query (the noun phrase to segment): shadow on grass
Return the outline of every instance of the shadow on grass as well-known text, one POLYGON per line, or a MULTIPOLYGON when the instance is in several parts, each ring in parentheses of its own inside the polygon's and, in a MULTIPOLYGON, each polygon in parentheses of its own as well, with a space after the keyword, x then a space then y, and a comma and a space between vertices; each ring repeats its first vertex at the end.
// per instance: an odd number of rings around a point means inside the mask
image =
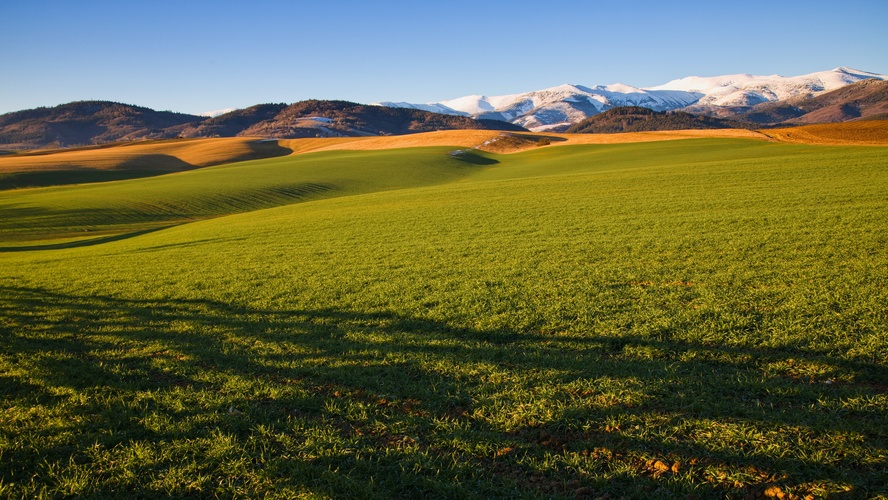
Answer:
POLYGON ((180 224, 173 224, 126 233, 112 235, 53 244, 31 245, 14 246, 0 247, 0 253, 21 252, 26 251, 66 249, 87 247, 111 242, 120 241, 166 229, 173 227, 180 224))
POLYGON ((44 187, 107 182, 151 177, 193 169, 198 167, 171 155, 161 154, 147 154, 134 157, 123 162, 114 169, 100 168, 90 168, 89 163, 81 166, 72 166, 62 170, 46 170, 14 172, 0 176, 0 190, 44 187))
POLYGON ((522 134, 521 137, 537 142, 565 142, 568 140, 564 137, 542 134, 522 134))
POLYGON ((104 182, 144 178, 162 175, 169 172, 158 170, 126 170, 88 169, 73 169, 61 171, 43 171, 11 173, 0 177, 0 190, 5 190, 79 184, 104 182))
MULTIPOLYGON (((191 164, 173 155, 161 154, 142 154, 133 156, 112 169, 100 168, 91 168, 88 160, 84 165, 60 170, 26 171, 0 174, 0 191, 4 190, 106 182, 151 177, 216 165, 284 156, 294 153, 292 149, 281 146, 275 141, 254 141, 248 144, 249 151, 223 160, 202 164, 191 164)), ((138 146, 147 142, 136 142, 128 144, 105 145, 101 148, 116 147, 120 148, 125 152, 128 145, 138 146)))
POLYGON ((0 482, 15 485, 39 479, 50 492, 59 479, 43 475, 49 465, 57 471, 77 465, 98 474, 96 483, 78 492, 84 494, 233 494, 260 495, 275 491, 310 491, 320 495, 404 497, 424 494, 438 497, 593 496, 604 491, 636 498, 692 494, 705 496, 760 495, 770 482, 803 489, 821 482, 850 485, 853 495, 884 495, 888 417, 877 404, 852 407, 843 403, 884 395, 888 374, 884 365, 844 360, 802 350, 730 347, 634 337, 547 336, 505 331, 485 331, 392 314, 326 310, 260 310, 207 300, 135 300, 101 296, 75 296, 37 288, 0 287, 0 385, 3 401, 2 432, 13 445, 4 450, 0 482), (791 364, 796 360, 831 366, 854 377, 854 383, 830 383, 764 371, 769 364, 791 364), (28 427, 10 416, 37 407, 62 421, 28 427), (120 457, 145 445, 157 447, 157 458, 128 462, 120 457), (844 439, 845 450, 835 453, 836 439, 844 439), (221 452, 215 448, 220 440, 231 444, 221 452), (238 485, 226 483, 233 474, 240 478, 238 485))
POLYGON ((474 165, 494 165, 500 163, 499 160, 485 156, 471 150, 457 150, 451 153, 450 153, 452 157, 460 161, 474 165))
POLYGON ((187 203, 180 199, 155 200, 151 202, 134 202, 128 206, 124 203, 117 207, 109 208, 107 204, 100 202, 95 206, 82 206, 49 208, 10 203, 0 207, 0 233, 4 237, 4 242, 18 240, 22 244, 0 246, 0 253, 36 250, 47 250, 88 246, 124 239, 164 228, 209 218, 287 205, 315 199, 336 196, 337 185, 305 182, 280 185, 262 188, 246 188, 225 193, 206 192, 191 198, 187 203), (131 229, 153 227, 116 235, 56 244, 27 245, 27 240, 46 239, 63 235, 78 235, 87 230, 105 232, 120 231, 124 228, 131 229))

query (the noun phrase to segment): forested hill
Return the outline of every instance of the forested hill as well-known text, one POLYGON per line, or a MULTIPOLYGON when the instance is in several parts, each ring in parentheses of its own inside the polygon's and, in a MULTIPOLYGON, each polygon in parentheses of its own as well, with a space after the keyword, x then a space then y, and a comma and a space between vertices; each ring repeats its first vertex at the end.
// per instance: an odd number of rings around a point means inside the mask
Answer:
POLYGON ((496 120, 478 120, 462 116, 447 115, 411 109, 401 109, 355 103, 346 101, 310 100, 287 105, 261 105, 231 112, 202 122, 189 124, 178 128, 178 135, 185 137, 232 136, 258 136, 280 138, 388 135, 399 135, 440 130, 479 129, 517 131, 525 131, 523 127, 496 120))
POLYGON ((611 133, 668 130, 701 129, 742 128, 742 124, 738 122, 677 111, 659 112, 647 108, 632 106, 614 108, 586 119, 570 127, 566 133, 611 133))
POLYGON ((162 111, 127 104, 105 101, 79 101, 52 107, 26 110, 0 115, 0 148, 25 149, 99 144, 111 142, 170 137, 166 130, 188 123, 204 120, 201 116, 162 111))

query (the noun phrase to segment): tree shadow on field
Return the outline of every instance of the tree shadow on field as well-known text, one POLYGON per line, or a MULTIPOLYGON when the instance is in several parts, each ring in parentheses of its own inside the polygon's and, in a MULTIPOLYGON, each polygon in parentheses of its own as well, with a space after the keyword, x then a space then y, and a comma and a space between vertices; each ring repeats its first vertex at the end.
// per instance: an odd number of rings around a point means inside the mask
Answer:
POLYGON ((132 169, 122 170, 78 168, 65 170, 44 170, 29 172, 14 172, 0 177, 0 191, 5 190, 92 183, 106 182, 151 177, 168 173, 164 171, 147 169, 143 170, 132 169))
POLYGON ((595 497, 605 492, 637 497, 761 495, 771 483, 803 493, 814 484, 829 482, 850 485, 853 496, 884 494, 888 417, 878 404, 850 406, 845 403, 887 394, 888 372, 883 364, 848 361, 797 349, 725 347, 665 339, 536 335, 509 331, 486 331, 393 314, 327 310, 262 310, 207 300, 137 300, 105 296, 79 296, 35 288, 6 286, 0 288, 0 389, 3 398, 0 428, 8 441, 0 481, 14 489, 37 480, 52 492, 56 481, 45 472, 85 467, 98 481, 79 494, 241 494, 249 497, 293 490, 331 496, 535 497, 595 497), (767 366, 790 367, 800 363, 828 366, 855 377, 847 384, 800 376, 791 369, 767 370, 767 366), (168 451, 135 464, 118 458, 146 443, 168 451), (33 411, 59 416, 62 423, 26 425, 12 416, 33 411), (222 434, 234 443, 222 453, 211 446, 222 434), (835 454, 835 439, 847 439, 847 450, 835 454), (778 450, 760 444, 772 439, 778 450))

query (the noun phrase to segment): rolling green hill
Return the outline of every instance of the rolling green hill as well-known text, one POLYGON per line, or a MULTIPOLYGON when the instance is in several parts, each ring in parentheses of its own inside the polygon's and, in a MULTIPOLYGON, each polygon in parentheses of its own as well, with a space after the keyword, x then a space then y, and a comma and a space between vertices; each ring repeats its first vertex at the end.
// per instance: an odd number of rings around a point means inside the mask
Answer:
POLYGON ((888 231, 888 148, 793 145, 731 138, 648 143, 549 147, 507 155, 453 153, 453 148, 325 152, 247 162, 137 180, 7 192, 0 200, 0 451, 0 494, 7 496, 492 497, 611 498, 793 496, 877 497, 888 494, 883 472, 888 464, 888 231))
POLYGON ((29 240, 86 233, 132 231, 249 211, 312 199, 418 186, 450 181, 469 174, 483 164, 496 162, 476 153, 451 155, 452 148, 421 148, 364 152, 340 151, 244 162, 150 178, 62 187, 14 190, 6 193, 0 201, 0 210, 9 215, 0 220, 0 232, 8 240, 29 240))

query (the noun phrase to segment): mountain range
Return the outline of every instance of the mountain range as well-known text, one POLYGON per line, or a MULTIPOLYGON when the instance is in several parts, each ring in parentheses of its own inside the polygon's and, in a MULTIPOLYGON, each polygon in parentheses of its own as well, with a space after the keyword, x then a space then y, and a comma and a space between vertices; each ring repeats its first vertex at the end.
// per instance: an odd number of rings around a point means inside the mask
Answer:
POLYGON ((565 85, 525 93, 500 96, 473 95, 435 103, 417 104, 390 102, 367 105, 344 101, 304 101, 291 104, 261 104, 212 116, 198 116, 105 101, 81 101, 48 108, 39 108, 0 115, 0 149, 33 149, 101 144, 111 142, 169 138, 255 136, 273 138, 396 135, 437 130, 472 129, 600 133, 607 131, 656 130, 681 128, 744 127, 751 128, 888 117, 888 76, 842 67, 795 77, 738 75, 681 78, 656 87, 640 88, 622 84, 589 86, 565 85), (607 111, 626 107, 636 108, 603 115, 599 120, 585 121, 607 111))
POLYGON ((0 115, 0 147, 7 149, 30 149, 66 147, 151 139, 252 136, 276 138, 331 137, 381 135, 398 135, 439 130, 474 129, 513 131, 527 131, 522 127, 506 122, 432 113, 419 110, 382 107, 343 101, 327 101, 312 100, 288 104, 262 104, 212 117, 176 113, 105 101, 80 101, 49 108, 39 108, 0 115))
POLYGON ((847 121, 861 119, 888 119, 888 80, 869 79, 860 81, 832 91, 820 94, 814 97, 798 96, 781 101, 763 103, 749 108, 715 110, 715 115, 721 115, 758 124, 767 124, 798 125, 847 121))
POLYGON ((615 107, 638 106, 658 111, 682 110, 702 114, 730 117, 747 115, 754 106, 794 99, 808 99, 865 80, 887 80, 888 76, 844 67, 793 77, 739 74, 710 77, 690 77, 674 80, 659 86, 640 88, 622 84, 588 86, 578 85, 564 85, 526 93, 497 96, 472 95, 434 103, 416 104, 401 102, 381 102, 376 104, 385 106, 425 110, 440 113, 508 121, 534 131, 562 131, 585 119, 615 107))

